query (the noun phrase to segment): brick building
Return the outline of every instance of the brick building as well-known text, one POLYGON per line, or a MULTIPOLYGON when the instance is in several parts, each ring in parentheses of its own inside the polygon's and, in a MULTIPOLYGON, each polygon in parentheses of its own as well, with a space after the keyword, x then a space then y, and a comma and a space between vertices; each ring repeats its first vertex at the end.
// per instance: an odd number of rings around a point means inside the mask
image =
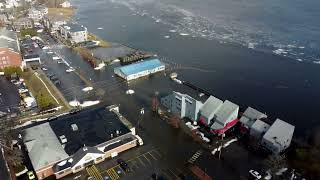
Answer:
POLYGON ((0 68, 2 69, 5 67, 15 66, 16 67, 22 67, 22 61, 20 53, 19 42, 18 42, 16 34, 14 32, 10 31, 5 28, 1 28, 0 31, 0 68))

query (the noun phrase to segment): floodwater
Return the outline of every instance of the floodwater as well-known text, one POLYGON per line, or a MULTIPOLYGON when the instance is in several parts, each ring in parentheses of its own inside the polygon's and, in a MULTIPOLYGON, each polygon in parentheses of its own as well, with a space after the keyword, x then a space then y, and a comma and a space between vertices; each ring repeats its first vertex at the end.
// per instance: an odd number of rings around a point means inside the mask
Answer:
MULTIPOLYGON (((289 14, 284 14, 281 22, 275 19, 274 23, 265 16, 271 14, 271 18, 275 16, 268 9, 272 3, 265 7, 263 14, 256 16, 264 26, 259 26, 253 17, 245 17, 243 9, 253 10, 256 6, 262 8, 263 4, 255 4, 242 7, 241 3, 232 4, 237 11, 241 10, 243 16, 239 17, 238 24, 243 25, 238 27, 234 32, 249 29, 251 24, 244 20, 251 19, 255 24, 254 28, 269 27, 266 32, 249 35, 255 37, 252 41, 242 34, 250 34, 244 31, 229 36, 238 38, 227 38, 222 32, 230 32, 230 24, 236 25, 236 13, 232 14, 226 7, 230 1, 221 4, 226 12, 220 9, 216 1, 212 1, 212 13, 209 12, 210 8, 205 6, 207 1, 199 3, 194 1, 185 4, 178 0, 174 1, 165 0, 157 3, 152 0, 106 1, 97 0, 93 1, 74 0, 73 3, 78 7, 74 20, 86 26, 88 30, 109 41, 122 43, 137 48, 155 53, 172 69, 178 73, 181 79, 187 80, 211 92, 221 98, 230 100, 244 107, 251 106, 268 114, 272 119, 279 118, 296 125, 296 135, 304 135, 320 125, 316 108, 320 106, 320 96, 319 91, 320 87, 319 64, 313 63, 315 59, 309 58, 319 56, 306 51, 317 52, 318 40, 311 41, 312 33, 312 28, 319 29, 318 24, 313 24, 308 30, 309 24, 293 32, 287 32, 287 38, 283 36, 288 28, 294 29, 295 24, 300 27, 303 19, 317 15, 311 5, 313 1, 306 4, 310 8, 301 9, 303 17, 298 18, 289 26, 289 14), (262 42, 259 45, 249 48, 243 44, 252 42, 262 42), (212 28, 206 20, 214 18, 218 19, 212 28), (293 57, 290 53, 303 55, 310 54, 306 57, 293 57), (278 55, 271 51, 276 50, 289 52, 278 55), (305 38, 301 40, 303 35, 302 30, 306 33, 305 38), (294 44, 294 38, 301 39, 294 44), (268 34, 268 38, 262 34, 268 34), (211 32, 215 30, 216 34, 211 32), (221 25, 225 22, 225 26, 221 25)), ((161 82, 158 77, 153 77, 147 80, 140 80, 128 86, 149 91, 144 96, 150 96, 156 91, 168 92, 172 89, 165 82, 161 82)), ((119 81, 112 78, 112 70, 107 70, 99 73, 88 70, 88 76, 94 76, 100 81, 107 81, 113 85, 103 87, 106 92, 124 93, 112 87, 121 86, 125 89, 123 84, 119 85, 119 81)), ((282 13, 292 13, 294 6, 303 6, 295 1, 287 12, 284 1, 278 5, 277 11, 285 9, 282 13)), ((309 23, 315 22, 312 18, 309 23)), ((149 101, 141 99, 140 101, 149 101)))

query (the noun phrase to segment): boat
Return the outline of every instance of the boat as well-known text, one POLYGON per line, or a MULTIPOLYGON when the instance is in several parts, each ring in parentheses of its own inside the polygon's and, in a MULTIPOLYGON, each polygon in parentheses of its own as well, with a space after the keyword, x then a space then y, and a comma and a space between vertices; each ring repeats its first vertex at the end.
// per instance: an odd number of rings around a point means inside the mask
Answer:
POLYGON ((176 79, 178 75, 176 72, 174 72, 170 74, 170 78, 172 79, 176 79))
POLYGON ((126 91, 126 94, 130 95, 135 93, 135 91, 130 89, 126 91))
POLYGON ((72 72, 76 70, 72 67, 70 67, 70 68, 65 71, 68 72, 72 72))

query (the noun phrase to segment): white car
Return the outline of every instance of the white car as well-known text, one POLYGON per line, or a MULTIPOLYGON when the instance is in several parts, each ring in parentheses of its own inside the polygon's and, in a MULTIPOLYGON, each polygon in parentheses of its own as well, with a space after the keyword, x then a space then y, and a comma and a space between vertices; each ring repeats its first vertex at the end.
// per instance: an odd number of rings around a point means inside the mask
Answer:
POLYGON ((250 175, 251 175, 257 179, 259 179, 257 180, 261 179, 262 176, 256 171, 254 170, 249 170, 250 175))

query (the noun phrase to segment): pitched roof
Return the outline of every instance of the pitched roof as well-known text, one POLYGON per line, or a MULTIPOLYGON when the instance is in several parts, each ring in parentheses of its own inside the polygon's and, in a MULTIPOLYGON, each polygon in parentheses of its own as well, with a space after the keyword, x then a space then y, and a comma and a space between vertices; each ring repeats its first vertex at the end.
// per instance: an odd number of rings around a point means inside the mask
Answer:
POLYGON ((63 26, 64 29, 66 29, 71 32, 86 31, 86 28, 82 25, 81 25, 77 23, 69 22, 64 25, 63 26))
POLYGON ((239 108, 239 106, 227 100, 226 100, 219 109, 215 115, 216 115, 215 121, 220 123, 221 124, 225 124, 225 123, 228 119, 229 117, 233 112, 238 110, 239 108))
POLYGON ((85 155, 89 153, 98 154, 103 154, 105 153, 99 150, 95 147, 92 147, 87 146, 80 148, 72 157, 73 161, 72 162, 71 167, 77 164, 85 155))
POLYGON ((211 113, 216 113, 219 108, 220 108, 223 103, 223 101, 213 96, 210 96, 205 102, 203 106, 201 107, 200 111, 202 116, 209 117, 213 114, 211 113))
POLYGON ((35 170, 41 169, 41 168, 46 166, 52 163, 68 158, 69 156, 64 150, 62 146, 50 126, 49 123, 44 123, 24 130, 23 133, 23 140, 27 148, 31 162, 35 170))
POLYGON ((153 59, 149 60, 146 60, 139 62, 124 66, 115 68, 115 69, 119 69, 122 73, 128 76, 134 74, 144 71, 153 69, 164 65, 165 64, 161 63, 159 59, 153 59))
POLYGON ((265 132, 270 128, 270 125, 266 123, 265 122, 260 120, 257 120, 252 124, 251 129, 255 130, 255 131, 260 133, 265 132))
POLYGON ((286 122, 279 119, 276 119, 276 120, 271 126, 268 131, 267 131, 263 137, 263 139, 264 139, 271 142, 279 143, 283 144, 282 143, 288 140, 286 139, 291 136, 292 137, 294 132, 295 126, 292 125, 286 122))
POLYGON ((262 113, 255 109, 250 107, 248 107, 245 111, 240 119, 240 122, 244 124, 249 127, 251 127, 257 119, 267 118, 267 115, 263 113, 262 113))

